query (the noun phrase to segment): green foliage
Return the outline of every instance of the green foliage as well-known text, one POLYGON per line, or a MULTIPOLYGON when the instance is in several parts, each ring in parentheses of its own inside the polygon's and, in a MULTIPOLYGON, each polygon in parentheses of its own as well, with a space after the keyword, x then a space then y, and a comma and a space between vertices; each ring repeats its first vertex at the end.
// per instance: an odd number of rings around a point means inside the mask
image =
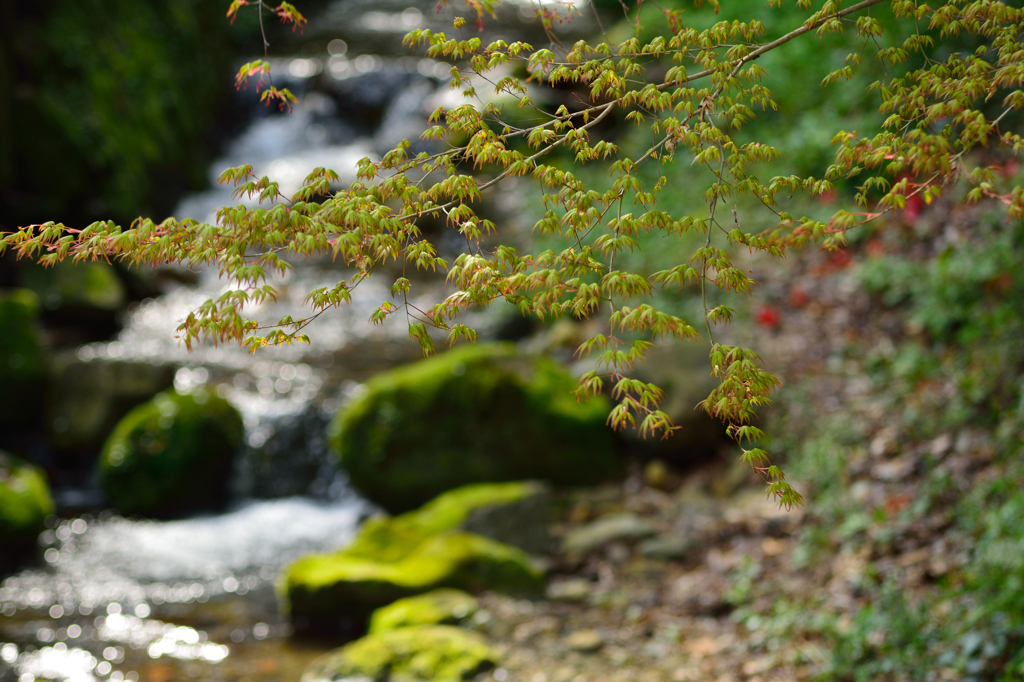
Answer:
POLYGON ((34 545, 37 534, 43 530, 45 517, 53 513, 54 507, 45 474, 37 467, 0 451, 0 547, 12 552, 17 548, 34 545))
POLYGON ((499 661, 497 653, 476 635, 450 626, 434 625, 402 628, 366 636, 315 661, 302 677, 312 682, 327 682, 340 679, 407 682, 458 682, 469 679, 499 661))
POLYGON ((97 474, 103 490, 118 509, 125 514, 159 517, 177 516, 197 510, 215 508, 225 504, 227 482, 234 454, 242 443, 244 431, 240 415, 225 399, 208 393, 180 394, 173 392, 160 393, 148 402, 132 410, 117 425, 104 446, 97 467, 97 474))
POLYGON ((14 220, 35 221, 57 214, 80 220, 111 214, 127 221, 145 211, 169 209, 176 192, 187 186, 201 188, 206 181, 203 169, 210 155, 207 136, 226 93, 230 41, 221 3, 172 0, 139 3, 128 0, 59 0, 39 6, 11 7, 0 30, 0 182, 0 196, 5 205, 4 228, 14 228, 14 220))
POLYGON ((875 383, 892 387, 893 409, 902 412, 906 423, 918 431, 918 437, 928 437, 940 422, 933 415, 943 414, 945 428, 966 424, 996 426, 1019 399, 1020 387, 1013 382, 1024 363, 1024 350, 1019 341, 1024 331, 1024 320, 1019 313, 1024 302, 1024 235, 1019 224, 1007 226, 988 220, 972 227, 972 243, 946 247, 934 257, 902 258, 886 256, 869 260, 860 269, 858 278, 888 306, 898 306, 906 315, 904 327, 916 341, 868 357, 867 368, 875 383), (933 381, 948 377, 955 378, 956 392, 944 398, 930 395, 927 388, 933 381))
POLYGON ((27 290, 15 290, 0 295, 0 329, 4 330, 0 337, 0 385, 3 389, 0 393, 0 426, 5 428, 22 427, 37 421, 45 388, 46 359, 43 352, 41 336, 36 324, 39 301, 35 294, 27 290))
MULTIPOLYGON (((1024 354, 1019 342, 1023 329, 1019 264, 1024 253, 1019 227, 982 219, 965 226, 946 224, 939 235, 913 235, 909 229, 864 235, 870 249, 883 245, 890 255, 867 257, 852 275, 888 307, 876 316, 904 321, 903 330, 889 326, 887 340, 869 354, 852 345, 842 365, 863 363, 874 389, 863 401, 824 418, 819 409, 810 410, 805 424, 792 420, 778 430, 786 432, 787 471, 806 483, 810 511, 792 561, 807 571, 842 556, 872 559, 854 579, 856 610, 828 604, 828 595, 810 595, 753 615, 752 603, 738 610, 740 618, 756 618, 757 628, 786 638, 820 640, 825 652, 819 677, 830 680, 1020 679, 1024 625, 1019 606, 1024 597, 1024 511, 1022 447, 1024 354), (900 457, 913 457, 937 437, 956 440, 960 435, 985 434, 983 449, 949 444, 951 452, 923 455, 911 480, 884 482, 868 473, 884 456, 870 453, 872 439, 883 424, 896 430, 900 457), (934 579, 909 590, 899 567, 886 561, 922 535, 928 539, 929 559, 949 563, 934 579), (881 507, 876 496, 858 497, 856 489, 884 491, 881 507), (945 519, 937 528, 928 522, 945 519)), ((799 391, 790 391, 786 403, 801 401, 799 391)))
POLYGON ((885 586, 882 590, 880 600, 857 613, 850 631, 837 633, 831 665, 833 669, 825 675, 826 679, 847 679, 859 682, 883 679, 927 679, 926 675, 935 662, 932 656, 935 645, 949 643, 941 637, 940 621, 932 617, 922 605, 908 603, 908 599, 897 587, 885 586))
POLYGON ((906 305, 909 325, 916 325, 928 333, 933 342, 967 345, 993 334, 1014 335, 1019 321, 1020 304, 1024 301, 1024 235, 1019 224, 1005 227, 992 219, 975 226, 975 239, 972 243, 948 246, 934 259, 916 260, 894 254, 870 259, 859 271, 860 279, 868 290, 879 295, 886 306, 906 305))
POLYGON ((369 634, 375 634, 399 628, 420 625, 451 624, 472 615, 478 607, 478 601, 468 593, 452 589, 438 589, 419 596, 402 599, 374 611, 370 619, 369 634))
MULTIPOLYGON (((830 250, 843 247, 850 229, 962 187, 966 202, 988 201, 1013 221, 1024 216, 1024 187, 1000 175, 1004 161, 1024 151, 1024 138, 1012 129, 1024 100, 1020 89, 1024 9, 986 0, 950 0, 935 7, 906 0, 866 0, 852 5, 801 0, 793 10, 776 1, 759 10, 746 4, 732 17, 692 16, 668 7, 647 8, 663 25, 645 30, 643 12, 624 5, 629 29, 612 38, 563 46, 553 33, 549 48, 499 40, 487 44, 463 31, 465 19, 456 19, 453 34, 418 28, 405 38, 432 58, 451 62, 451 87, 467 97, 467 104, 435 110, 423 139, 449 143, 415 154, 405 140, 381 158, 360 161, 357 181, 340 190, 334 170, 315 168, 293 197, 283 197, 276 182, 244 166, 226 171, 220 179, 261 206, 224 207, 213 225, 185 221, 141 219, 129 231, 111 222, 94 223, 78 233, 56 223, 27 227, 0 242, 0 247, 48 263, 63 259, 118 258, 133 263, 213 264, 236 285, 189 316, 179 328, 187 345, 202 338, 239 341, 251 348, 308 341, 303 329, 324 311, 349 302, 352 289, 391 260, 398 266, 389 299, 370 315, 375 324, 403 310, 411 338, 429 355, 435 348, 428 327, 446 331, 449 343, 476 339, 475 331, 455 320, 461 312, 503 300, 527 315, 600 319, 602 324, 577 350, 596 359, 600 369, 582 375, 575 395, 584 400, 608 391, 615 400, 610 425, 668 437, 677 428, 660 406, 664 394, 657 386, 633 379, 632 372, 658 341, 687 341, 705 333, 713 351, 712 370, 723 382, 702 406, 741 440, 778 383, 750 349, 721 344, 714 332, 737 314, 728 297, 750 294, 757 284, 736 258, 738 250, 781 258, 792 248, 814 244, 830 250), (843 115, 829 132, 835 151, 831 165, 816 172, 779 171, 779 125, 771 126, 781 93, 804 101, 794 109, 814 109, 806 86, 773 92, 767 65, 799 75, 789 65, 828 54, 824 84, 833 89, 849 80, 854 111, 869 98, 880 105, 870 120, 843 115), (245 306, 277 295, 267 276, 291 268, 287 259, 329 255, 354 269, 344 281, 309 292, 310 316, 262 330, 242 313, 245 306), (558 244, 529 255, 503 242, 499 226, 478 212, 484 191, 516 176, 538 188, 543 212, 533 233, 558 244), (697 247, 662 269, 650 271, 627 259, 647 234, 669 242, 684 234, 697 238, 697 247), (445 273, 454 293, 430 307, 411 305, 409 269, 445 273), (674 163, 687 169, 685 182, 703 189, 700 206, 676 212, 661 202, 674 188, 660 168, 674 163), (441 217, 466 240, 466 249, 449 263, 421 230, 425 221, 441 217), (663 307, 659 292, 686 287, 700 293, 700 313, 688 320, 663 307), (856 186, 855 205, 804 211, 807 199, 829 199, 843 182, 856 186), (616 119, 636 124, 644 145, 626 149, 602 131, 616 119), (548 107, 535 102, 528 86, 570 90, 574 95, 548 107), (516 102, 474 105, 480 87, 516 102), (595 185, 580 169, 589 165, 609 171, 610 180, 595 185), (758 130, 747 125, 763 114, 770 125, 758 130), (837 128, 857 121, 859 133, 837 128), (498 245, 486 238, 499 231, 498 245)), ((758 446, 745 458, 784 507, 804 501, 758 446)), ((491 2, 469 2, 478 22, 487 20, 491 2)), ((565 17, 546 8, 538 16, 547 29, 565 17)), ((290 6, 280 5, 279 17, 300 24, 290 6)), ((287 93, 266 90, 263 95, 288 104, 287 93)))
POLYGON ((819 619, 818 632, 827 637, 832 655, 822 677, 829 680, 930 679, 937 674, 959 678, 1012 680, 1020 679, 1021 643, 1024 639, 1024 621, 1018 607, 1024 596, 1024 566, 1021 556, 1024 528, 1019 521, 1024 510, 1024 497, 1017 492, 1022 471, 1018 451, 1007 454, 1009 464, 998 479, 978 486, 958 502, 952 515, 957 521, 954 531, 975 539, 968 563, 955 579, 915 599, 890 580, 877 584, 867 577, 863 583, 866 605, 855 613, 850 623, 841 626, 836 619, 819 619))
MULTIPOLYGON (((510 343, 462 347, 376 376, 366 386, 365 392, 340 409, 331 441, 356 488, 391 511, 404 511, 457 486, 475 482, 544 479, 563 485, 592 483, 616 474, 619 468, 611 432, 604 425, 608 407, 601 399, 578 405, 572 394, 575 382, 551 360, 521 357, 510 343)), ((448 501, 437 501, 437 514, 444 515, 448 501)), ((452 499, 453 509, 466 505, 463 499, 452 499)), ((481 499, 492 494, 488 488, 480 488, 481 499)), ((520 494, 518 487, 508 488, 509 494, 520 494)))

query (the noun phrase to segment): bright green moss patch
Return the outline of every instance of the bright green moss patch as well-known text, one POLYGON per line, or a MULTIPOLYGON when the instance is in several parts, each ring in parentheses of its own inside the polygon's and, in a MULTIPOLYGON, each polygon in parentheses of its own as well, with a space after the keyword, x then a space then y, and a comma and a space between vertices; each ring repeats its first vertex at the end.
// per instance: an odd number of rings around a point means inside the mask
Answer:
POLYGON ((55 510, 45 475, 39 468, 0 451, 0 547, 7 547, 31 544, 43 528, 45 518, 55 510))
POLYGON ((528 481, 516 481, 505 483, 483 483, 463 486, 440 495, 420 508, 399 516, 397 520, 407 522, 424 533, 435 533, 460 527, 474 509, 518 501, 536 493, 540 487, 537 483, 528 481))
POLYGON ((306 556, 287 568, 279 586, 297 628, 361 633, 372 612, 376 630, 407 624, 450 622, 461 612, 475 608, 475 599, 456 590, 472 591, 486 589, 523 594, 538 594, 543 588, 543 575, 521 549, 458 529, 474 510, 512 503, 536 493, 542 486, 534 482, 476 484, 450 491, 421 508, 396 517, 378 516, 367 521, 351 545, 337 552, 306 556))
POLYGON ((429 536, 443 532, 458 530, 473 511, 486 507, 503 505, 521 500, 537 492, 542 486, 534 481, 488 484, 472 484, 444 493, 420 508, 395 517, 380 516, 369 519, 363 526, 355 539, 344 551, 346 556, 366 558, 376 561, 396 561, 406 556, 429 536))
POLYGON ((498 659, 497 653, 476 635, 451 626, 429 625, 403 628, 366 636, 322 657, 313 663, 303 676, 303 682, 329 682, 348 679, 367 679, 376 681, 405 682, 454 682, 468 679, 494 665, 498 659))
POLYGON ((483 344, 463 347, 378 375, 368 382, 365 393, 342 408, 333 426, 332 445, 337 449, 355 487, 392 512, 412 509, 441 493, 469 483, 539 479, 563 485, 587 485, 619 473, 613 434, 604 423, 610 408, 604 399, 578 404, 573 394, 576 381, 551 359, 521 357, 512 344, 483 344))
POLYGON ((403 598, 446 587, 473 591, 487 589, 520 594, 537 594, 543 589, 543 574, 521 550, 469 533, 450 532, 432 536, 421 535, 418 543, 406 524, 400 524, 392 537, 401 538, 395 546, 388 546, 379 558, 371 558, 370 551, 376 542, 387 537, 389 520, 379 519, 371 523, 370 540, 361 535, 351 548, 332 553, 309 555, 292 564, 283 574, 281 587, 293 621, 301 629, 362 631, 369 616, 376 609, 403 598))
POLYGON ((27 290, 16 290, 0 294, 0 329, 4 330, 0 336, 0 425, 12 428, 23 428, 37 421, 45 389, 45 378, 46 364, 36 320, 39 304, 36 295, 27 290))
POLYGON ((370 620, 369 633, 374 634, 409 626, 454 623, 473 614, 478 609, 478 602, 472 595, 457 589, 439 589, 424 594, 399 600, 389 605, 380 608, 373 612, 370 620))
POLYGON ((103 449, 98 466, 99 480, 104 490, 116 507, 125 514, 165 517, 222 506, 226 500, 226 488, 234 454, 242 442, 244 431, 240 415, 225 399, 203 392, 192 395, 179 394, 172 391, 159 394, 150 401, 134 409, 118 423, 103 449))
POLYGON ((403 517, 395 518, 384 516, 377 516, 366 521, 353 542, 343 550, 345 556, 383 562, 393 562, 401 560, 417 548, 426 538, 428 534, 403 517))

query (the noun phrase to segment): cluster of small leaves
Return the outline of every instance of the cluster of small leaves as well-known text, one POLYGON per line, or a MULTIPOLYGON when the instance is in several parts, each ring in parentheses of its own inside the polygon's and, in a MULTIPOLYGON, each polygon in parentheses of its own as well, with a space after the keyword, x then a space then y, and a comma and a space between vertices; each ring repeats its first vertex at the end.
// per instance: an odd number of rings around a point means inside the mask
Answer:
MULTIPOLYGON (((282 2, 272 10, 278 17, 281 22, 285 24, 293 24, 293 30, 303 31, 307 23, 306 18, 297 10, 295 6, 287 2, 282 2)), ((254 5, 261 11, 265 6, 269 8, 269 6, 264 4, 262 0, 232 0, 226 15, 234 23, 240 9, 244 6, 254 5)))
MULTIPOLYGON (((287 88, 278 88, 274 86, 271 74, 271 67, 267 50, 269 46, 263 26, 263 9, 271 9, 261 0, 233 0, 227 13, 233 24, 241 7, 253 4, 258 13, 264 48, 264 59, 243 64, 237 73, 235 79, 236 90, 247 86, 250 78, 257 77, 256 91, 261 92, 260 101, 268 106, 276 102, 282 111, 286 109, 290 112, 297 99, 287 88)), ((303 32, 308 20, 291 3, 283 2, 272 10, 282 24, 292 24, 292 29, 303 32)))
MULTIPOLYGON (((927 21, 927 30, 915 31, 899 45, 879 50, 877 57, 894 70, 909 62, 919 65, 871 86, 881 94, 880 111, 888 114, 879 133, 869 138, 840 131, 833 142, 838 145, 835 163, 826 174, 829 179, 852 178, 864 173, 872 174, 860 186, 857 200, 863 207, 871 206, 874 213, 905 209, 909 198, 918 195, 929 204, 947 187, 962 179, 972 186, 966 198, 973 203, 991 197, 1003 203, 1011 220, 1024 218, 1024 191, 1021 187, 1001 188, 997 184, 998 162, 1024 152, 1024 136, 1005 126, 1009 116, 1024 107, 1024 9, 999 2, 954 0, 936 8, 909 0, 896 0, 891 4, 895 14, 919 25, 927 21), (963 35, 975 36, 979 45, 972 53, 953 52, 940 61, 932 51, 936 39, 963 35), (989 165, 972 163, 971 153, 985 149, 989 165)), ((880 22, 866 15, 857 21, 859 34, 872 38, 882 33, 880 22)), ((834 219, 833 225, 844 229, 858 220, 845 212, 834 219)))
MULTIPOLYGON (((722 421, 744 449, 743 461, 764 477, 770 494, 786 507, 804 502, 759 445, 765 435, 751 424, 779 384, 752 350, 714 343, 714 328, 733 319, 732 307, 708 304, 708 293, 749 295, 757 285, 732 259, 737 247, 779 258, 798 245, 841 248, 846 230, 885 211, 901 208, 912 192, 932 197, 944 185, 966 176, 984 197, 998 194, 985 168, 967 171, 968 153, 980 145, 1001 145, 1009 155, 1021 153, 1020 136, 997 131, 1005 113, 990 120, 978 108, 998 94, 1007 113, 1024 103, 1019 88, 1024 72, 1020 42, 1023 12, 989 0, 950 0, 937 10, 906 0, 892 0, 893 11, 907 19, 912 32, 901 48, 876 50, 896 74, 878 87, 883 111, 892 111, 881 132, 871 140, 840 132, 836 162, 823 177, 759 177, 757 168, 781 154, 765 141, 738 143, 735 134, 761 110, 777 108, 756 58, 806 34, 843 31, 850 25, 873 41, 881 29, 868 10, 883 0, 865 0, 845 8, 836 0, 827 0, 814 12, 810 0, 801 0, 809 19, 783 36, 765 42, 761 22, 721 22, 703 31, 687 26, 680 11, 665 10, 672 33, 646 42, 552 44, 547 48, 462 36, 463 20, 455 20, 455 36, 424 29, 411 32, 405 42, 451 64, 451 87, 468 98, 465 104, 434 111, 422 140, 449 142, 438 151, 413 153, 407 140, 380 159, 360 161, 357 181, 343 189, 335 172, 318 167, 293 197, 283 197, 270 177, 255 177, 250 167, 231 168, 220 177, 260 206, 224 207, 214 223, 139 220, 129 230, 99 222, 80 231, 53 224, 27 227, 1 241, 0 246, 48 264, 63 259, 119 258, 131 263, 212 265, 238 286, 197 310, 178 328, 186 345, 203 338, 238 341, 253 347, 307 340, 300 332, 321 313, 350 301, 353 288, 388 261, 401 265, 391 293, 370 315, 375 325, 404 310, 411 338, 428 354, 435 350, 429 328, 447 331, 449 343, 475 339, 475 331, 455 321, 462 311, 503 300, 536 317, 604 318, 607 326, 579 345, 580 356, 595 356, 597 368, 581 376, 576 396, 581 400, 608 391, 616 401, 608 423, 666 437, 677 429, 661 407, 663 391, 630 376, 658 339, 688 341, 706 332, 711 343, 711 370, 722 382, 701 406, 722 421), (244 306, 276 295, 266 275, 290 269, 289 258, 327 254, 353 267, 352 278, 308 293, 312 315, 261 329, 243 314, 244 306), (475 211, 483 192, 510 177, 528 178, 541 189, 544 212, 534 231, 563 247, 526 255, 507 245, 487 246, 499 227, 475 211), (872 209, 858 214, 840 211, 828 222, 789 216, 778 203, 795 192, 819 195, 834 192, 833 181, 874 170, 857 197, 872 209), (640 234, 682 235, 702 234, 703 244, 688 260, 655 273, 622 269, 620 255, 637 249, 640 234), (664 174, 645 182, 641 166, 673 163, 688 162, 696 179, 707 183, 705 211, 673 216, 659 209, 659 195, 671 189, 664 174), (638 158, 627 158, 611 140, 601 138, 600 123, 613 115, 649 129, 653 144, 638 158), (407 269, 445 272, 454 293, 427 309, 410 304, 407 269), (659 289, 699 287, 706 314, 698 325, 665 312, 652 303, 659 289), (437 215, 464 238, 466 251, 448 263, 420 230, 420 222, 437 215), (952 54, 939 63, 929 55, 930 31, 973 33, 984 43, 973 55, 952 54), (532 101, 530 87, 570 87, 591 101, 550 110, 532 101), (745 195, 778 217, 776 228, 750 233, 742 228, 738 201, 745 195), (506 111, 479 98, 478 86, 509 97, 541 122, 526 127, 509 122, 506 111), (572 169, 588 164, 606 164, 611 177, 605 187, 588 186, 572 169), (921 55, 923 67, 898 71, 911 54, 921 55), (517 67, 528 74, 525 82, 512 75, 517 67), (573 164, 557 162, 568 153, 573 164)), ((1012 216, 1021 216, 1022 191, 1001 194, 1012 216)), ((825 84, 847 77, 862 57, 854 54, 825 84)), ((265 73, 266 60, 245 65, 238 78, 265 73)), ((277 12, 299 26, 301 15, 283 3, 277 12)), ((481 0, 470 4, 480 21, 493 7, 481 0)))

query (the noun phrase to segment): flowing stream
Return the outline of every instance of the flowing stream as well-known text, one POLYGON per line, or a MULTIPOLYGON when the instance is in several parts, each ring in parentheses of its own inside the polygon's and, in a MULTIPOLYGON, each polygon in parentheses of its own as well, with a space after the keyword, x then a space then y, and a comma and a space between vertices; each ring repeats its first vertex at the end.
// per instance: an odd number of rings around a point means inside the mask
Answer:
MULTIPOLYGON (((247 429, 247 448, 236 469, 234 502, 226 513, 165 522, 123 519, 107 511, 75 518, 53 518, 40 540, 44 563, 0 582, 0 682, 67 681, 298 680, 309 661, 338 643, 295 641, 279 608, 273 585, 283 567, 304 553, 334 549, 347 543, 373 507, 348 487, 325 445, 327 423, 346 395, 375 372, 419 356, 403 324, 370 325, 369 312, 390 296, 385 281, 361 284, 351 306, 322 317, 309 330, 313 345, 269 349, 252 356, 241 348, 204 346, 189 352, 175 340, 174 329, 190 311, 228 286, 208 270, 131 309, 116 342, 84 345, 76 351, 79 362, 135 361, 176 366, 175 387, 183 392, 207 384, 241 410, 247 429)), ((287 195, 314 166, 328 166, 351 181, 358 158, 379 155, 405 137, 416 138, 432 108, 455 101, 447 86, 449 65, 419 56, 400 45, 403 34, 416 27, 450 31, 454 10, 429 3, 410 7, 408 0, 346 0, 329 4, 321 17, 312 17, 306 40, 292 57, 275 57, 274 71, 301 99, 293 114, 281 114, 254 106, 250 123, 209 170, 213 179, 224 167, 246 163, 278 180, 287 195)), ((303 297, 311 287, 333 285, 346 276, 344 268, 325 259, 302 264, 279 282, 280 300, 251 312, 264 322, 304 314, 303 297)), ((538 46, 548 41, 533 19, 534 5, 512 3, 499 7, 498 18, 488 21, 481 39, 527 40, 538 46)), ((232 201, 230 189, 218 188, 185 198, 174 215, 212 221, 215 209, 232 201)), ((585 9, 579 18, 556 28, 568 41, 595 30, 585 9)), ((421 288, 427 306, 442 295, 442 280, 421 288)), ((486 328, 495 320, 479 315, 473 322, 486 328)))

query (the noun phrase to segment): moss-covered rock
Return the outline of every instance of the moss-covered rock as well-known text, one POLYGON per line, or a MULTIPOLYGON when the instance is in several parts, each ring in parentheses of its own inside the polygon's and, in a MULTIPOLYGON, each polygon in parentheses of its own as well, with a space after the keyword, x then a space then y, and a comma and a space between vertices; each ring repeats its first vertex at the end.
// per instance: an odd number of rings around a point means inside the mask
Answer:
POLYGON ((45 391, 45 379, 46 363, 39 332, 36 322, 39 305, 36 295, 27 290, 15 290, 0 294, 0 362, 0 428, 23 428, 34 425, 38 420, 45 391))
POLYGON ((227 484, 234 455, 242 442, 244 431, 240 414, 225 400, 209 393, 181 394, 172 391, 162 393, 131 411, 119 422, 104 446, 98 466, 98 476, 103 489, 116 507, 125 514, 159 517, 168 517, 221 506, 226 502, 227 484))
POLYGON ((532 554, 551 554, 553 542, 549 529, 552 518, 552 497, 550 487, 536 482, 522 484, 523 497, 479 505, 471 510, 460 525, 461 530, 475 533, 522 549, 532 554))
POLYGON ((389 562, 397 561, 407 556, 421 544, 427 537, 448 531, 465 530, 465 526, 479 510, 512 504, 544 491, 544 486, 534 481, 488 484, 472 484, 444 493, 420 508, 394 517, 380 516, 369 519, 363 526, 352 543, 343 550, 346 556, 389 562))
POLYGON ((33 544, 39 532, 43 530, 45 518, 54 512, 54 505, 45 475, 40 469, 0 450, 0 554, 16 553, 33 544))
POLYGON ((551 540, 547 527, 550 520, 551 492, 546 484, 535 481, 516 481, 517 482, 471 484, 443 493, 420 508, 399 516, 398 520, 408 523, 424 533, 435 533, 447 530, 459 529, 475 533, 535 553, 544 553, 550 549, 551 540))
POLYGON ((566 485, 590 484, 620 472, 612 433, 605 424, 609 406, 603 399, 579 404, 572 393, 576 385, 572 377, 550 359, 521 357, 512 344, 469 345, 375 376, 366 386, 366 391, 341 409, 333 425, 332 442, 355 486, 391 512, 410 510, 443 492, 467 483, 535 479, 566 485))
POLYGON ((401 628, 366 636, 316 660, 303 675, 302 682, 334 682, 344 680, 372 680, 377 682, 454 682, 468 679, 497 663, 498 654, 478 636, 451 626, 439 625, 426 625, 401 628))
POLYGON ((301 558, 286 569, 280 584, 283 600, 297 629, 337 631, 352 635, 362 632, 372 611, 400 599, 446 587, 473 591, 488 589, 518 594, 539 594, 543 587, 543 574, 521 550, 471 533, 455 532, 425 535, 410 524, 394 519, 378 518, 369 521, 351 546, 338 552, 312 555, 301 558))
POLYGON ((402 515, 399 518, 413 525, 419 530, 426 533, 435 533, 461 527, 474 511, 484 507, 505 505, 521 500, 536 493, 541 487, 537 482, 525 481, 499 483, 485 483, 466 485, 440 495, 418 509, 402 515))
POLYGON ((110 311, 118 310, 126 301, 125 287, 119 278, 113 266, 103 262, 74 263, 66 261, 51 267, 45 267, 31 263, 21 263, 22 278, 26 286, 37 294, 47 308, 57 308, 63 306, 75 306, 110 311))
POLYGON ((402 599, 374 611, 370 619, 369 634, 375 634, 399 628, 422 625, 449 624, 455 623, 475 613, 478 607, 478 603, 475 597, 463 591, 454 589, 439 589, 420 595, 402 599))
POLYGON ((171 365, 156 365, 149 362, 122 361, 105 358, 88 361, 79 360, 73 352, 66 352, 56 356, 50 364, 50 381, 44 412, 49 443, 58 451, 93 460, 116 425, 130 410, 153 398, 156 394, 173 386, 175 367, 171 365))

